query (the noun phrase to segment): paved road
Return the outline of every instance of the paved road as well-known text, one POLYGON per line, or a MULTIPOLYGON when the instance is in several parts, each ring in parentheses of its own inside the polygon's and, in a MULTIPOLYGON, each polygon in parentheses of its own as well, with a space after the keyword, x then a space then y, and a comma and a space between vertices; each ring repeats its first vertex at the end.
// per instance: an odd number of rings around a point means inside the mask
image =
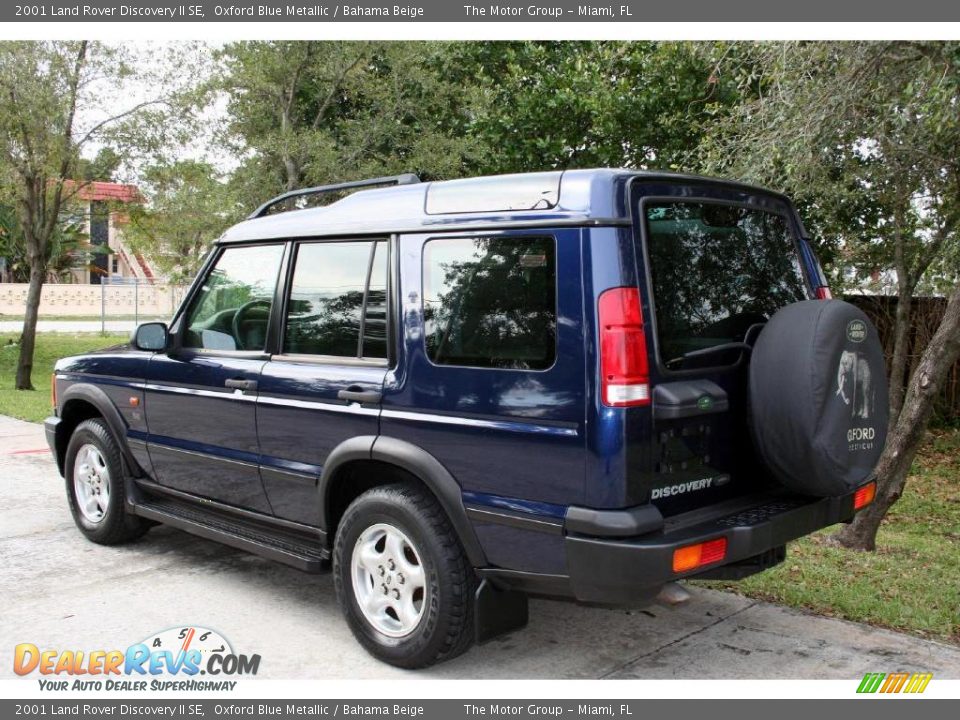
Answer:
MULTIPOLYGON (((76 530, 65 504, 63 484, 44 446, 40 426, 0 417, 0 580, 4 605, 0 617, 0 677, 11 677, 13 645, 28 641, 47 648, 124 648, 162 629, 191 623, 219 630, 238 652, 262 654, 259 677, 283 679, 402 677, 405 673, 372 660, 356 645, 340 617, 329 576, 313 576, 161 526, 133 545, 108 549, 85 541, 76 530)), ((681 607, 629 611, 579 607, 571 603, 533 600, 529 626, 438 667, 421 672, 422 676, 466 678, 769 678, 860 679, 866 672, 925 671, 942 678, 960 678, 960 649, 861 625, 809 615, 725 593, 694 588, 692 601, 681 607)))

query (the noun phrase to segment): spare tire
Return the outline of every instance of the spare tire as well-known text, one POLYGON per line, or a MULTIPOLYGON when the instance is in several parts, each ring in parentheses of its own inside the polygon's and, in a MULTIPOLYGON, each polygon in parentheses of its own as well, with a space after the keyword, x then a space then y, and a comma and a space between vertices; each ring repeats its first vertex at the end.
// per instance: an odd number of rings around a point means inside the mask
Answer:
POLYGON ((749 395, 752 437, 762 459, 782 485, 799 493, 824 497, 848 494, 866 480, 873 471, 885 443, 889 410, 884 353, 875 327, 861 310, 841 300, 809 300, 788 305, 774 314, 762 329, 752 352, 749 371, 749 395))

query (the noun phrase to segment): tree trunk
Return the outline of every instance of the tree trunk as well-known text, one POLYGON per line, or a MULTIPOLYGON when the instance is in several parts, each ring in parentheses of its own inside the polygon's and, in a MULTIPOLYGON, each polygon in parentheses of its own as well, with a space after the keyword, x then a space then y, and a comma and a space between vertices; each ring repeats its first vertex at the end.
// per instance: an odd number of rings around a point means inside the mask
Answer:
POLYGON ((909 470, 921 444, 937 397, 953 364, 960 358, 960 284, 951 293, 944 317, 937 330, 920 359, 908 385, 901 413, 890 434, 874 474, 878 484, 876 500, 856 516, 855 520, 836 535, 836 539, 840 544, 853 549, 875 550, 877 532, 883 519, 890 508, 902 495, 909 470))
POLYGON ((38 314, 42 291, 46 273, 45 265, 41 258, 31 258, 29 287, 27 293, 25 313, 15 384, 16 390, 33 390, 32 379, 32 372, 38 314))
POLYGON ((889 433, 893 431, 903 405, 912 303, 913 284, 911 280, 904 251, 905 239, 903 233, 903 217, 905 209, 899 206, 895 208, 893 220, 894 266, 897 277, 897 301, 894 320, 894 342, 889 371, 889 433))
POLYGON ((889 378, 890 432, 895 426, 904 403, 904 388, 906 376, 912 313, 912 291, 906 277, 901 277, 898 282, 897 304, 895 309, 894 324, 894 343, 889 372, 889 378))
POLYGON ((284 165, 286 190, 290 191, 298 189, 300 185, 300 169, 294 158, 285 152, 282 159, 284 165))

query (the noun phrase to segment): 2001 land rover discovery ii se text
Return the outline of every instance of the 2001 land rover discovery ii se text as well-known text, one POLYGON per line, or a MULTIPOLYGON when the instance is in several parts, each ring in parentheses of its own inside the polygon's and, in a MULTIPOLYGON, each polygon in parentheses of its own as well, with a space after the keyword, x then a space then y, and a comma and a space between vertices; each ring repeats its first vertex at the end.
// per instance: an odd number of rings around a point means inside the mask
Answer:
POLYGON ((220 239, 172 322, 141 324, 129 345, 59 361, 54 379, 56 413, 45 424, 77 525, 91 541, 113 545, 140 537, 154 522, 164 523, 313 572, 331 569, 345 617, 364 648, 388 663, 415 668, 453 657, 472 644, 526 623, 528 593, 570 597, 583 602, 644 605, 677 578, 740 578, 784 561, 786 542, 850 518, 873 498, 872 470, 883 445, 887 422, 884 357, 874 328, 860 310, 831 297, 795 209, 782 195, 738 183, 672 174, 603 169, 555 172, 425 183, 410 175, 297 191, 270 201, 220 239), (342 198, 325 206, 295 208, 329 191, 342 198))

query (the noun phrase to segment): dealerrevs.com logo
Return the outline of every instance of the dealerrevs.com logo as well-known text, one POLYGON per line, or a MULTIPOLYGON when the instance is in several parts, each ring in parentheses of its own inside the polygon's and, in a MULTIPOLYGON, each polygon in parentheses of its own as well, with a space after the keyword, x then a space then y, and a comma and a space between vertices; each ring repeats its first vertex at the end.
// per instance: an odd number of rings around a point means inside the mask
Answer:
POLYGON ((190 626, 166 629, 122 650, 45 649, 31 643, 19 643, 14 649, 14 673, 24 677, 36 673, 44 677, 38 678, 40 689, 54 691, 79 690, 118 691, 170 690, 177 691, 200 690, 233 690, 238 681, 226 678, 257 674, 261 658, 259 654, 248 655, 235 653, 230 643, 217 632, 203 627, 190 626))

